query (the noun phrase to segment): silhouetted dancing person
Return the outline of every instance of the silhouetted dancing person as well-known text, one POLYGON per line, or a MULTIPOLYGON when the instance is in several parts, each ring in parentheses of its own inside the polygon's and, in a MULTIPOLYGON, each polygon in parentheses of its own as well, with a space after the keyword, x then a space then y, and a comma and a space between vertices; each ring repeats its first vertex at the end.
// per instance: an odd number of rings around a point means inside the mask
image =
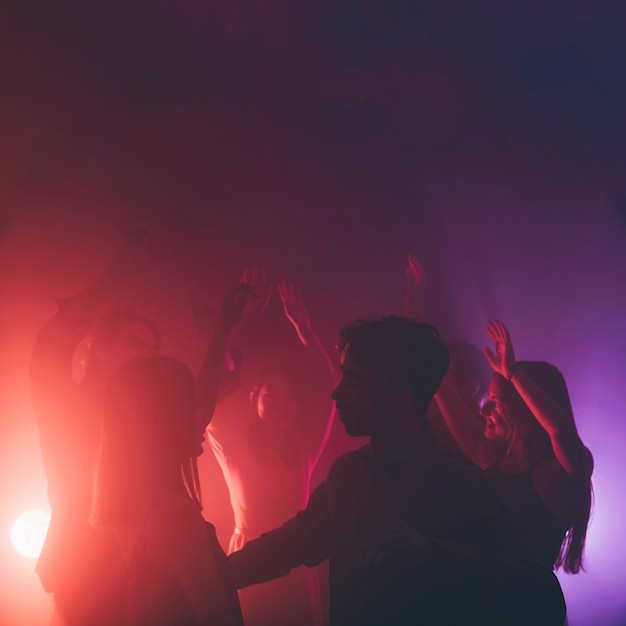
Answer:
POLYGON ((342 378, 333 395, 341 421, 351 436, 369 436, 372 442, 360 450, 343 455, 334 463, 326 480, 312 493, 307 508, 281 526, 246 544, 242 551, 229 555, 237 586, 246 586, 283 575, 298 565, 314 566, 329 557, 330 626, 489 624, 494 625, 563 624, 564 605, 556 579, 550 569, 541 567, 525 535, 517 527, 484 473, 460 454, 442 449, 430 432, 424 413, 447 369, 450 357, 434 326, 396 317, 357 322, 341 330, 342 378))
POLYGON ((162 357, 145 357, 129 360, 112 376, 104 396, 102 422, 103 434, 96 486, 97 497, 93 520, 95 525, 114 532, 128 575, 126 623, 131 626, 243 626, 236 589, 229 583, 227 557, 218 544, 214 527, 203 520, 196 458, 201 454, 206 425, 203 415, 197 411, 195 380, 186 365, 174 359, 162 357))
MULTIPOLYGON (((315 381, 326 381, 326 394, 323 387, 313 395, 294 370, 281 363, 270 363, 257 374, 244 415, 217 413, 208 430, 210 441, 228 487, 236 526, 230 542, 229 553, 241 549, 247 541, 273 528, 305 506, 309 498, 311 476, 323 449, 332 423, 334 407, 328 396, 333 386, 335 373, 329 357, 313 329, 300 290, 288 282, 280 282, 277 287, 285 315, 294 328, 305 350, 300 358, 310 369, 315 381)), ((294 571, 287 578, 241 592, 243 614, 249 626, 311 625, 315 623, 315 610, 321 615, 317 578, 314 572, 294 571)))
POLYGON ((565 381, 558 369, 549 363, 533 361, 516 361, 510 336, 504 324, 496 321, 488 323, 488 331, 495 344, 495 353, 486 347, 486 354, 494 373, 487 400, 482 409, 485 420, 482 430, 452 400, 444 411, 444 416, 462 448, 493 479, 505 500, 521 521, 536 547, 545 566, 565 569, 567 573, 578 573, 582 567, 583 553, 592 500, 592 485, 593 457, 579 438, 565 381))
POLYGON ((88 523, 92 500, 93 475, 100 438, 100 414, 103 389, 112 372, 128 358, 151 354, 158 350, 161 342, 159 330, 152 321, 132 312, 118 310, 105 314, 96 321, 96 317, 105 299, 122 280, 137 269, 144 234, 139 233, 129 239, 120 250, 116 259, 100 276, 81 293, 66 301, 61 301, 59 311, 40 331, 34 348, 30 373, 32 400, 39 430, 42 459, 48 483, 48 496, 52 514, 49 530, 37 566, 37 572, 46 591, 54 593, 55 607, 52 623, 72 625, 118 625, 123 607, 123 570, 116 545, 110 533, 92 530, 88 523), (73 378, 72 361, 76 347, 89 333, 88 348, 83 380, 78 384, 73 378))

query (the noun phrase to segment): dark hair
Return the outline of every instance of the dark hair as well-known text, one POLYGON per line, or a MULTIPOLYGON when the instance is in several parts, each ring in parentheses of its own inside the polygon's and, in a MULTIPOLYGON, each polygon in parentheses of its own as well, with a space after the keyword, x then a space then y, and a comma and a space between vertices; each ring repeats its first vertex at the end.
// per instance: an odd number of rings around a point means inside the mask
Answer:
MULTIPOLYGON (((555 564, 556 568, 562 567, 567 573, 578 573, 583 567, 583 556, 587 530, 593 501, 593 489, 590 476, 581 480, 576 508, 562 544, 560 552, 555 564)), ((509 450, 519 458, 524 442, 530 431, 540 429, 546 439, 550 438, 540 426, 532 413, 516 390, 513 384, 498 374, 493 374, 500 391, 503 404, 503 416, 512 428, 513 433, 509 445, 509 450)), ((541 361, 518 361, 519 368, 548 395, 574 420, 573 411, 565 379, 557 367, 549 363, 541 361)))
POLYGON ((439 386, 448 368, 450 359, 448 351, 437 330, 433 325, 396 316, 388 316, 378 319, 370 319, 358 320, 341 329, 339 347, 342 352, 348 350, 356 359, 379 373, 387 383, 394 385, 408 385, 411 389, 416 410, 422 412, 426 410, 439 386))
POLYGON ((188 496, 201 507, 201 498, 197 462, 194 452, 199 436, 195 412, 196 404, 195 381, 188 367, 182 362, 167 357, 137 357, 126 362, 113 374, 105 391, 102 418, 102 442, 97 483, 98 498, 94 518, 98 525, 140 522, 145 503, 164 493, 179 493, 188 496))
POLYGON ((126 324, 138 324, 146 326, 152 332, 154 339, 154 347, 157 352, 160 349, 162 341, 161 333, 158 326, 153 320, 135 312, 127 310, 117 309, 104 314, 97 319, 89 333, 87 341, 88 351, 91 351, 95 347, 111 345, 118 336, 126 324))

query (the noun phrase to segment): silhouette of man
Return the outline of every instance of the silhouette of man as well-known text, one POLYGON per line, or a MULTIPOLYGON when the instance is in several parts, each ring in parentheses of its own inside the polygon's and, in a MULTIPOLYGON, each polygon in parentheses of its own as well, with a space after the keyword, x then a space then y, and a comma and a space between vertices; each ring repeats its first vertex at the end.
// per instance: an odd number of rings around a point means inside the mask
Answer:
POLYGON ((449 365, 448 352, 434 326, 394 316, 376 320, 355 322, 341 330, 342 379, 333 393, 339 417, 350 436, 369 436, 372 442, 359 450, 343 455, 334 463, 326 480, 311 494, 307 508, 279 528, 262 535, 229 557, 237 585, 242 587, 278 577, 300 565, 314 566, 329 558, 329 609, 331 626, 487 624, 563 624, 565 606, 553 573, 538 566, 524 534, 519 530, 483 473, 463 456, 442 448, 430 431, 425 412, 449 365))

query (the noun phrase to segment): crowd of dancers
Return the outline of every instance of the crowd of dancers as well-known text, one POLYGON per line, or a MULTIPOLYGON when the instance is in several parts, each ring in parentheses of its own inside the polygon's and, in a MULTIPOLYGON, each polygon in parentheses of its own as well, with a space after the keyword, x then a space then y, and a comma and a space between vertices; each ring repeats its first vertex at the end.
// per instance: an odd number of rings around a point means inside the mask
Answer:
POLYGON ((270 290, 262 270, 251 267, 223 297, 203 362, 195 374, 182 361, 161 355, 161 331, 151 319, 127 310, 102 311, 104 301, 138 266, 138 246, 146 233, 135 234, 120 249, 112 264, 79 295, 59 301, 59 310, 39 333, 33 352, 30 378, 52 513, 50 527, 36 570, 46 591, 55 595, 55 609, 50 623, 57 626, 155 626, 164 625, 331 626, 564 625, 566 605, 554 571, 580 572, 591 508, 593 459, 578 433, 565 381, 557 367, 542 361, 517 361, 507 326, 498 321, 486 322, 493 345, 483 353, 465 342, 445 341, 424 315, 424 269, 416 258, 408 257, 405 315, 355 321, 340 329, 337 352, 327 351, 312 325, 301 290, 285 280, 275 287, 300 349, 295 361, 270 355, 252 372, 246 354, 246 324, 264 310, 270 290), (235 523, 229 546, 220 546, 214 526, 203 517, 198 462, 200 454, 214 454, 227 484, 235 523), (312 478, 337 414, 349 437, 367 437, 370 443, 337 457, 325 479, 311 491, 312 478), (83 379, 74 381, 72 361, 81 341, 88 341, 83 379))

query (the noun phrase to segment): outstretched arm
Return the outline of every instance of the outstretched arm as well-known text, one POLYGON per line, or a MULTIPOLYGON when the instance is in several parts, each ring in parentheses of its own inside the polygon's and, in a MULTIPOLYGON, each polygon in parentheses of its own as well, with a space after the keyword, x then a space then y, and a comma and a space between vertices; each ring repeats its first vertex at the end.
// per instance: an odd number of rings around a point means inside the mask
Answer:
MULTIPOLYGON (((286 281, 280 281, 278 285, 278 291, 285 315, 294 328, 300 341, 310 356, 315 369, 323 373, 327 379, 330 387, 334 387, 338 382, 338 372, 322 342, 311 326, 310 317, 302 296, 301 290, 291 283, 286 281)), ((330 401, 330 394, 333 389, 329 389, 327 398, 322 394, 318 394, 312 399, 311 418, 317 422, 309 425, 311 430, 314 445, 310 447, 312 454, 311 462, 312 468, 316 465, 322 452, 331 430, 335 413, 334 403, 330 401)))
POLYGON ((235 587, 241 588, 282 577, 288 574, 290 570, 301 565, 313 567, 323 562, 330 555, 331 525, 326 482, 322 482, 311 494, 306 509, 297 513, 295 517, 284 523, 281 527, 265 533, 256 539, 246 543, 242 550, 230 554, 228 558, 232 569, 235 587))
POLYGON ((592 455, 582 442, 577 431, 573 415, 565 410, 521 369, 517 365, 510 335, 504 324, 498 321, 489 321, 487 329, 495 345, 495 354, 489 347, 485 348, 485 354, 494 371, 498 373, 511 382, 538 422, 549 436, 556 459, 566 473, 572 475, 590 477, 593 467, 592 455))

